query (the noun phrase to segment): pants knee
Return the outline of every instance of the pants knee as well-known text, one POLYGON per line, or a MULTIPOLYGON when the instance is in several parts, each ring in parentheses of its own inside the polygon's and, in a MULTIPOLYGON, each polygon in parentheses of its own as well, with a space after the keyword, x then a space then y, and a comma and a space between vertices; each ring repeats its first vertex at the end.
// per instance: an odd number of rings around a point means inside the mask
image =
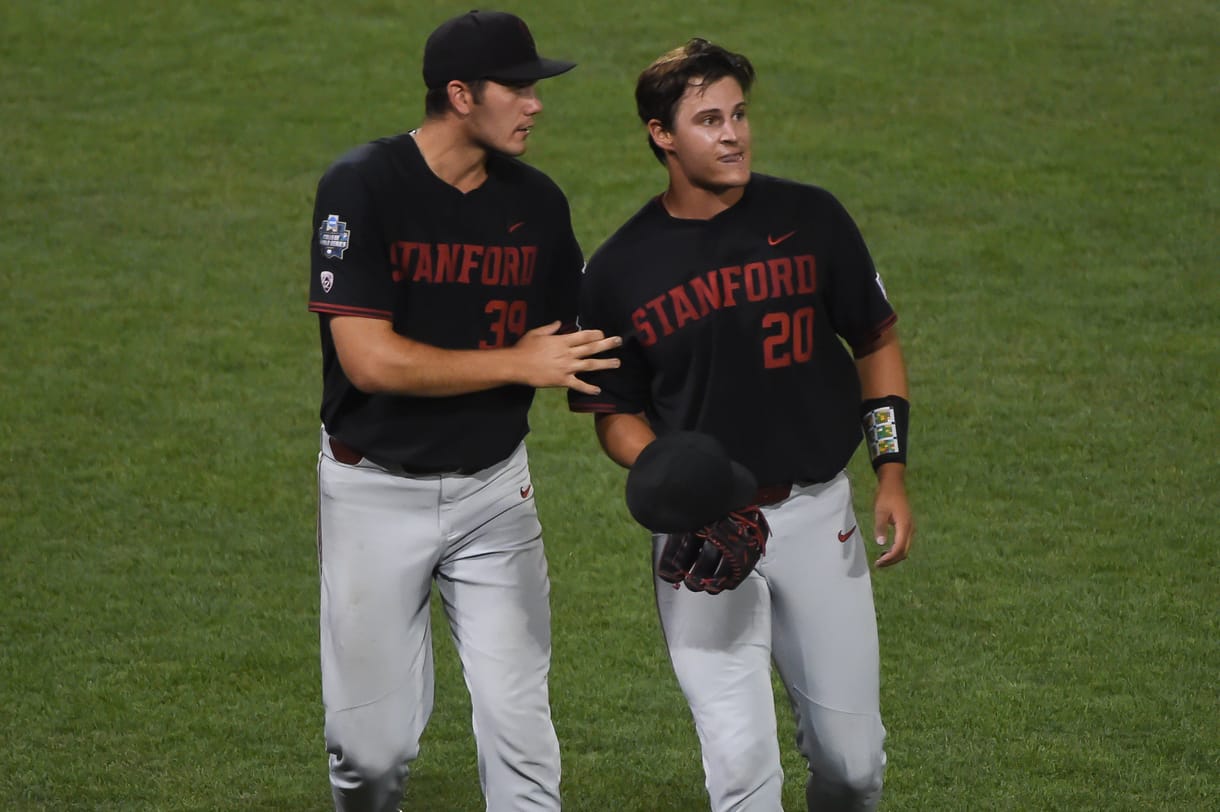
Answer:
POLYGON ((330 768, 330 781, 335 810, 342 812, 351 810, 391 812, 398 809, 403 795, 408 769, 405 762, 388 766, 354 759, 347 753, 332 753, 330 768))
POLYGON ((882 788, 884 771, 882 766, 877 762, 850 766, 837 775, 823 776, 821 782, 838 787, 841 793, 854 798, 866 798, 879 794, 882 788))
POLYGON ((880 796, 886 763, 884 748, 885 731, 879 719, 846 714, 822 714, 817 725, 799 731, 798 743, 809 764, 810 775, 809 794, 812 808, 843 809, 871 809, 880 796), (812 804, 815 798, 820 800, 818 805, 812 804))
POLYGON ((872 810, 880 799, 884 779, 885 759, 884 752, 878 748, 874 750, 826 754, 818 763, 811 763, 808 791, 810 808, 834 810, 872 810))
POLYGON ((358 750, 341 748, 332 752, 332 773, 340 773, 359 783, 378 783, 390 780, 395 776, 405 772, 408 757, 404 752, 370 752, 362 753, 358 750))
POLYGON ((328 716, 326 727, 327 750, 330 754, 330 773, 332 786, 338 791, 352 792, 372 797, 391 796, 395 793, 400 793, 407 776, 410 761, 418 755, 418 740, 412 738, 408 732, 395 726, 380 724, 360 713, 345 712, 328 716))

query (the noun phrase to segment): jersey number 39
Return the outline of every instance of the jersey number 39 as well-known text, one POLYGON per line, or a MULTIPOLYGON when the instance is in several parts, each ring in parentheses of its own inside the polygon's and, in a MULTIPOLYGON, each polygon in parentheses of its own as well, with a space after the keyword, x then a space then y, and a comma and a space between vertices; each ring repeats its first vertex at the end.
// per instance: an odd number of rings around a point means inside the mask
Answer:
POLYGON ((524 335, 528 321, 526 301, 490 300, 485 307, 485 312, 491 316, 490 332, 492 338, 482 340, 479 346, 482 350, 503 347, 513 343, 524 335))

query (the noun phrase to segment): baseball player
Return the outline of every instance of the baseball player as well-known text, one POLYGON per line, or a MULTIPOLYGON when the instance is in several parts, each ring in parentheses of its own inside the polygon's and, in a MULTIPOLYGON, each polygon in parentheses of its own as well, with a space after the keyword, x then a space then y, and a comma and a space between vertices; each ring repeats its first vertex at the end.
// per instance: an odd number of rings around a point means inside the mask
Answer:
MULTIPOLYGON (((655 585, 659 616, 673 668, 694 716, 712 810, 780 810, 782 776, 770 674, 772 661, 786 687, 796 718, 798 748, 808 763, 807 801, 809 810, 869 810, 879 802, 885 760, 879 701, 879 651, 864 535, 884 545, 892 526, 892 544, 876 561, 883 568, 905 559, 915 530, 904 484, 909 409, 904 361, 894 327, 896 319, 858 228, 838 200, 822 188, 753 173, 747 98, 755 73, 747 58, 697 38, 657 59, 639 76, 635 99, 653 151, 667 170, 668 184, 600 247, 588 264, 580 298, 580 325, 623 336, 622 367, 589 376, 601 393, 569 392, 571 409, 595 414, 598 437, 608 456, 629 469, 654 438, 681 431, 711 435, 759 484, 751 500, 769 524, 765 553, 740 584, 715 594, 692 590, 690 579, 659 567, 655 585), (857 521, 845 468, 864 434, 878 478, 872 523, 857 521)), ((659 563, 669 536, 654 535, 654 556, 659 563)))
POLYGON ((442 23, 426 41, 423 63, 427 114, 418 129, 357 147, 329 166, 316 188, 309 310, 319 314, 323 374, 321 452, 318 461, 321 665, 326 738, 335 810, 396 811, 434 699, 429 599, 436 583, 471 697, 480 779, 488 810, 559 810, 560 755, 549 712, 550 619, 548 574, 524 441, 534 387, 569 387, 591 396, 599 390, 577 376, 617 365, 617 360, 592 358, 620 344, 595 330, 573 331, 583 257, 572 230, 567 199, 549 177, 519 161, 541 107, 534 83, 571 69, 574 64, 540 57, 525 22, 509 13, 471 12, 442 23))

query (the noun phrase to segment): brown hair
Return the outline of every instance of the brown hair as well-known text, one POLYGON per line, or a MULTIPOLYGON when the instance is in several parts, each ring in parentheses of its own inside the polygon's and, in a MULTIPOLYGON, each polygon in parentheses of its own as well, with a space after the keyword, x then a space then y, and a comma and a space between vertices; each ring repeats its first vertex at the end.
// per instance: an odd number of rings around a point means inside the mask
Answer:
MULTIPOLYGON (((689 86, 707 86, 725 77, 735 78, 747 94, 755 78, 755 71, 749 60, 743 55, 732 52, 701 38, 693 38, 685 44, 662 55, 639 75, 635 93, 638 116, 646 124, 655 118, 665 130, 672 130, 674 116, 679 102, 689 86)), ((665 163, 665 153, 648 135, 648 144, 660 162, 665 163)))

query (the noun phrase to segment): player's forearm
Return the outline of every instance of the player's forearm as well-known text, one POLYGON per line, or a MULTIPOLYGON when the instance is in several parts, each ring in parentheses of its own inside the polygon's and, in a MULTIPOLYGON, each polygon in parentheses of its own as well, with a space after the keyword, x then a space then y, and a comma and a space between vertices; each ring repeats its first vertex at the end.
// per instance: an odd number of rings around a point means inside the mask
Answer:
POLYGON ((877 349, 868 355, 855 359, 861 384, 862 399, 866 400, 894 395, 904 398, 908 398, 908 386, 906 370, 903 356, 896 332, 891 328, 883 337, 877 349))
POLYGON ((381 393, 429 397, 446 397, 481 391, 521 381, 514 379, 513 366, 505 350, 447 350, 405 339, 395 351, 380 354, 374 349, 358 367, 361 371, 358 379, 352 378, 353 385, 368 394, 381 393))
POLYGON ((598 394, 599 388, 581 379, 580 375, 619 367, 620 359, 602 355, 622 345, 620 337, 607 337, 599 330, 583 330, 560 334, 560 320, 529 330, 510 347, 454 350, 438 348, 397 334, 388 321, 354 317, 334 317, 330 327, 341 365, 353 385, 365 393, 387 393, 429 397, 453 396, 513 384, 535 387, 567 387, 586 394, 598 394))
POLYGON ((655 439, 655 434, 642 415, 634 414, 600 414, 595 416, 595 424, 598 437, 604 451, 610 458, 623 467, 630 468, 643 449, 655 439))
POLYGON ((878 477, 880 495, 892 489, 904 494, 909 415, 907 375, 899 341, 892 327, 882 337, 876 350, 856 360, 861 384, 862 404, 862 426, 871 458, 878 477))
POLYGON ((368 394, 385 393, 430 397, 453 396, 492 388, 513 382, 514 367, 508 350, 447 350, 419 342, 395 333, 388 322, 365 318, 335 317, 330 324, 340 362, 348 378, 357 389, 368 394))

